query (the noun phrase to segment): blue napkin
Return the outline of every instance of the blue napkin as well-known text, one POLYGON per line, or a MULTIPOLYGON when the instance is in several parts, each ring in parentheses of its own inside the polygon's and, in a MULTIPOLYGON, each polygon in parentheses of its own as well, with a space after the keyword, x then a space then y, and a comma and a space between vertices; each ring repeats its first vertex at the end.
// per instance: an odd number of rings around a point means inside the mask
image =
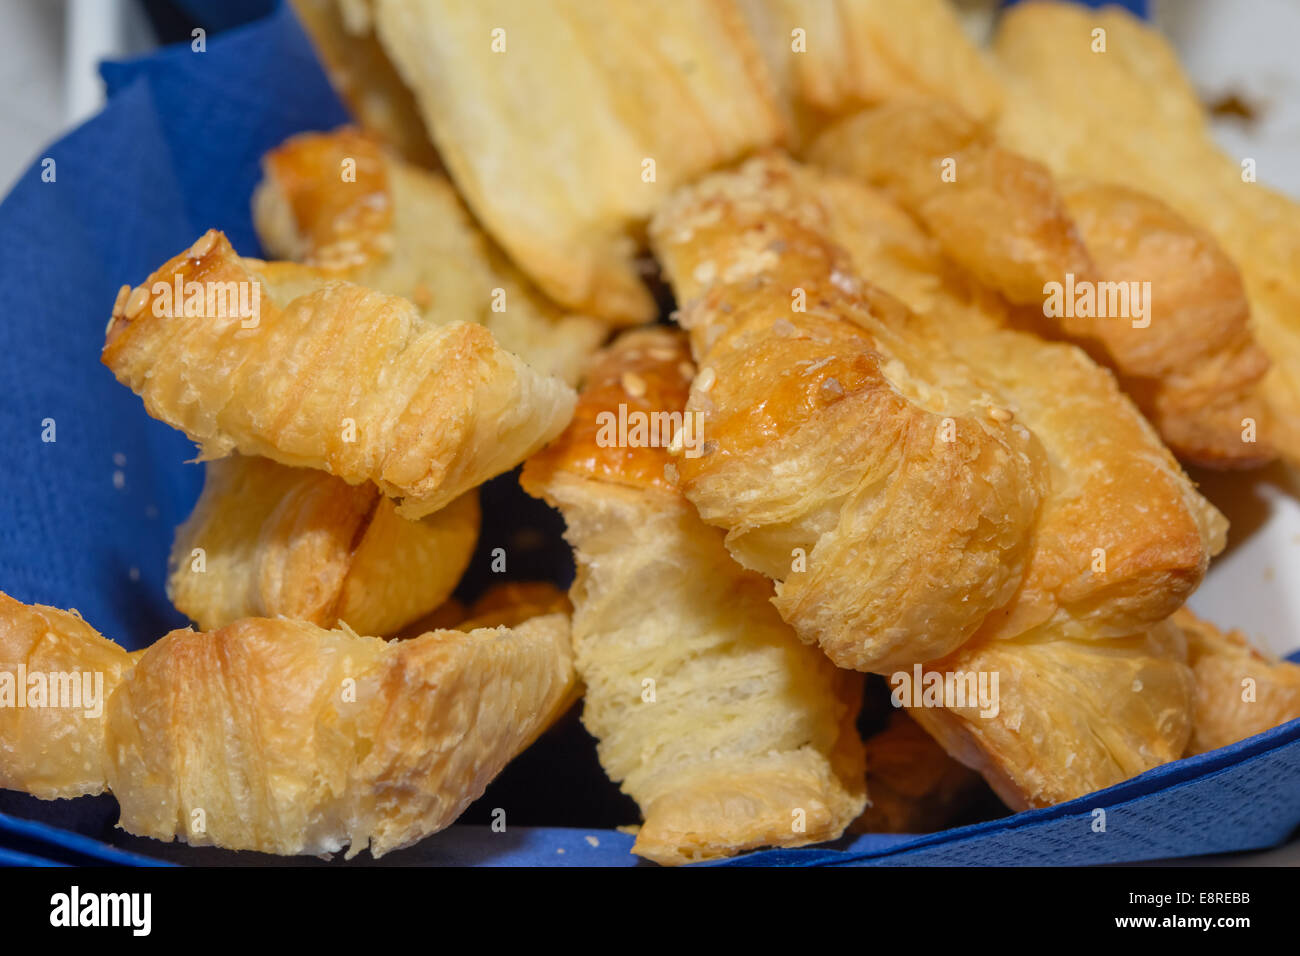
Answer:
MULTIPOLYGON (((281 5, 269 17, 209 38, 205 54, 183 46, 102 68, 111 98, 101 114, 45 150, 0 206, 0 303, 0 380, 6 393, 0 435, 6 459, 0 509, 0 587, 20 601, 78 608, 91 624, 129 648, 144 647, 184 621, 163 595, 166 559, 174 527, 189 514, 202 479, 188 439, 146 415, 140 402, 98 362, 104 328, 119 285, 140 283, 152 269, 215 225, 244 253, 259 253, 248 204, 263 153, 294 132, 331 128, 347 119, 291 12, 281 5)), ((1064 805, 927 836, 871 835, 825 847, 755 853, 725 865, 1102 863, 1174 857, 1276 845, 1300 825, 1300 726, 1300 720, 1220 751, 1167 765, 1126 783, 1064 805), (1106 809, 1105 832, 1094 832, 1094 809, 1106 809)), ((378 862, 444 864, 635 865, 630 838, 612 827, 636 821, 636 807, 604 778, 592 745, 573 713, 516 760, 453 828, 378 862), (507 833, 485 826, 497 806, 507 810, 507 833)), ((173 862, 283 865, 278 858, 146 841, 115 830, 116 805, 110 796, 50 802, 0 790, 0 864, 173 862)), ((482 540, 468 587, 481 585, 487 550, 504 542, 521 523, 540 527, 554 545, 512 562, 515 575, 567 582, 571 568, 557 516, 519 492, 511 475, 490 483, 482 540)), ((347 865, 369 865, 367 854, 347 865)))

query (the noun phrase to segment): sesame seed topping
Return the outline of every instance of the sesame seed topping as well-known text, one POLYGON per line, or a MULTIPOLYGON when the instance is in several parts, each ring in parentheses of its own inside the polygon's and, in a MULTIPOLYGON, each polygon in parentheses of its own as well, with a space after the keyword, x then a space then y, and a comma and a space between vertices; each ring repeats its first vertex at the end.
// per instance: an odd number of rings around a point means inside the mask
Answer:
POLYGON ((683 378, 690 379, 694 378, 695 370, 691 362, 683 360, 677 367, 679 372, 683 378))
POLYGON ((987 411, 988 416, 998 422, 1005 423, 1012 421, 1014 416, 1010 410, 996 407, 989 407, 987 411))
POLYGON ((644 380, 634 372, 624 372, 621 378, 621 384, 624 390, 630 395, 634 397, 642 397, 646 392, 647 387, 644 380))
POLYGON ((215 230, 209 230, 194 243, 189 251, 189 258, 201 258, 209 253, 215 247, 217 234, 215 230))
POLYGON ((122 285, 118 292, 113 307, 112 312, 113 318, 121 314, 128 298, 131 292, 131 286, 127 285, 122 285))
POLYGON ((705 366, 698 374, 693 384, 699 391, 707 393, 713 386, 716 381, 716 371, 710 366, 705 366))
POLYGON ((125 305, 124 312, 125 317, 129 320, 134 319, 144 308, 147 303, 149 298, 147 289, 143 285, 136 288, 131 292, 125 305))

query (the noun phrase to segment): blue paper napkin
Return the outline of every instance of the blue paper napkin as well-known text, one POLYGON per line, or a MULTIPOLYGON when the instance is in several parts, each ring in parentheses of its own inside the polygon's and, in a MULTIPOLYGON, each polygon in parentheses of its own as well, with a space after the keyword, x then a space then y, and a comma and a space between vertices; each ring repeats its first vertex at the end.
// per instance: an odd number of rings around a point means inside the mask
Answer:
MULTIPOLYGON (((0 378, 5 394, 0 440, 5 456, 0 512, 0 588, 22 601, 78 608, 89 622, 130 649, 145 646, 184 621, 163 595, 166 561, 174 527, 188 515, 202 479, 188 439, 146 415, 140 401, 98 362, 104 329, 119 285, 136 283, 210 227, 222 228, 242 253, 259 253, 248 205, 263 153, 294 132, 331 128, 347 119, 292 14, 281 5, 269 17, 208 39, 206 53, 181 46, 102 70, 111 96, 104 112, 44 151, 0 206, 0 378)), ((1220 751, 1162 767, 1129 782, 1064 805, 927 836, 872 835, 821 848, 759 852, 725 865, 1102 863, 1173 857, 1276 845, 1300 825, 1300 726, 1300 720, 1220 751), (1104 833, 1093 828, 1097 808, 1107 809, 1104 833)), ((457 826, 379 862, 634 866, 630 837, 611 827, 636 821, 636 807, 604 778, 591 742, 572 713, 506 769, 457 826), (507 809, 507 833, 482 826, 497 806, 507 809)), ((51 803, 0 790, 0 864, 181 862, 283 865, 277 858, 140 840, 113 829, 117 807, 110 796, 51 803)), ((559 519, 505 478, 490 483, 477 574, 487 565, 481 557, 523 523, 540 526, 555 545, 513 562, 515 575, 567 582, 572 566, 558 538, 559 519)))

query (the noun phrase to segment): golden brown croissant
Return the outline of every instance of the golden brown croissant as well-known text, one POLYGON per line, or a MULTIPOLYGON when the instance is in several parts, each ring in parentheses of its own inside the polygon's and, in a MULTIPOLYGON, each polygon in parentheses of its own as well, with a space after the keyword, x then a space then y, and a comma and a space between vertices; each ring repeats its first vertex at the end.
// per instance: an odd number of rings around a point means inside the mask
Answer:
POLYGON ((811 162, 882 189, 916 217, 938 241, 946 254, 984 284, 1004 294, 1011 302, 1043 304, 1045 283, 1062 281, 1067 273, 1086 279, 1092 276, 1093 266, 1048 170, 1043 165, 1001 147, 986 128, 943 99, 905 97, 842 120, 820 135, 809 151, 811 162))
POLYGON ((952 652, 977 631, 1011 636, 1047 621, 1116 637, 1147 629, 1173 612, 1202 578, 1209 556, 1223 546, 1225 521, 1196 491, 1110 377, 1078 350, 1000 328, 975 310, 919 316, 857 277, 851 255, 829 237, 853 218, 827 213, 824 175, 769 156, 708 179, 676 197, 652 224, 652 235, 676 291, 702 372, 692 387, 691 409, 704 412, 708 454, 678 461, 684 490, 706 520, 726 528, 732 555, 778 581, 776 605, 806 640, 817 640, 839 665, 885 673, 952 652))
POLYGON ((407 641, 390 642, 286 619, 247 619, 213 632, 173 631, 130 661, 79 619, 62 612, 24 606, 5 598, 0 605, 0 642, 22 646, 43 628, 46 642, 62 646, 60 652, 34 658, 44 666, 112 669, 113 689, 101 718, 80 720, 66 712, 34 721, 21 712, 0 711, 0 780, 46 797, 99 791, 106 784, 121 805, 120 827, 138 836, 281 854, 328 854, 348 846, 349 858, 368 846, 375 857, 412 843, 450 824, 512 757, 529 744, 571 698, 574 681, 568 621, 554 614, 508 628, 432 632, 407 641))
POLYGON ((1118 184, 1153 195, 1214 237, 1239 268, 1249 298, 1253 332, 1273 364, 1264 382, 1264 395, 1275 412, 1269 435, 1282 453, 1300 461, 1300 247, 1300 204, 1257 181, 1254 159, 1227 156, 1214 142, 1197 92, 1179 64, 1174 50, 1162 35, 1117 6, 1095 11, 1070 3, 1037 3, 1012 6, 1000 20, 993 47, 1004 80, 1007 108, 999 115, 998 136, 1011 148, 1043 161, 1058 175, 1118 184), (1104 31, 1105 53, 1094 52, 1094 30, 1104 31))
POLYGON ((359 633, 387 636, 441 604, 453 592, 473 553, 479 526, 478 491, 469 491, 436 513, 415 521, 398 516, 393 500, 382 497, 371 483, 352 486, 322 471, 286 467, 268 459, 236 455, 208 462, 203 491, 189 519, 176 531, 167 588, 174 605, 207 631, 243 618, 287 616, 331 628, 342 621, 359 633))
POLYGON ((1067 637, 1051 624, 1008 640, 975 640, 944 659, 915 667, 926 679, 952 683, 955 696, 929 703, 914 679, 910 685, 899 684, 912 717, 954 757, 980 772, 1003 801, 1014 810, 1052 805, 1108 787, 1182 756, 1191 736, 1195 688, 1181 632, 1167 621, 1144 633, 1125 638, 1067 637), (992 707, 968 692, 972 678, 985 684, 992 707), (964 706, 955 706, 958 684, 967 687, 964 706))
POLYGON ((548 581, 510 581, 493 586, 474 601, 464 619, 457 623, 457 629, 468 630, 478 627, 499 626, 514 626, 533 617, 556 613, 572 616, 573 607, 567 594, 548 581))
POLYGON ((586 358, 607 335, 608 325, 589 316, 564 313, 532 287, 475 226, 445 176, 409 165, 386 153, 373 138, 344 127, 329 133, 307 133, 292 137, 263 158, 264 177, 253 196, 254 221, 264 247, 272 255, 329 269, 333 276, 413 301, 426 321, 441 325, 456 320, 477 322, 489 329, 498 342, 537 370, 575 384, 586 358))
POLYGON ((77 613, 39 605, 25 605, 0 592, 0 787, 23 791, 44 799, 68 798, 103 792, 107 777, 103 745, 104 716, 109 698, 132 665, 132 657, 122 647, 98 634, 77 613))
POLYGON ((412 519, 429 515, 488 478, 505 471, 557 434, 571 415, 575 395, 562 381, 541 375, 498 346, 487 329, 467 322, 435 327, 423 321, 409 302, 344 282, 322 280, 308 267, 239 259, 223 235, 211 230, 133 291, 121 290, 108 328, 102 360, 122 382, 141 395, 150 414, 182 430, 202 447, 202 458, 217 458, 234 451, 325 470, 352 484, 373 481, 386 496, 403 499, 398 513, 412 519), (184 309, 169 307, 176 286, 185 290, 184 309), (232 295, 251 308, 231 308, 225 300, 232 295))
POLYGON ((855 833, 926 833, 945 829, 980 788, 980 775, 954 759, 902 710, 891 712, 887 726, 864 741, 869 804, 850 828, 855 833))
MULTIPOLYGON (((825 133, 812 148, 816 162, 888 189, 934 233, 933 243, 976 277, 1019 302, 1034 303, 1018 317, 1038 334, 1075 341, 1116 371, 1130 394, 1179 456, 1211 467, 1260 465, 1272 456, 1267 443, 1256 440, 1265 408, 1255 390, 1269 363, 1248 329, 1249 308, 1238 273, 1213 240, 1152 197, 1130 190, 1080 180, 1058 185, 1042 165, 997 146, 990 133, 939 100, 890 104, 844 121, 825 133), (1087 306, 1088 317, 1075 316, 1075 288, 1114 299, 1125 315, 1093 316, 1105 303, 1087 306), (938 171, 945 155, 959 164, 956 182, 942 182, 938 171), (1053 285, 1068 302, 1058 303, 1059 316, 1045 317, 1053 285)), ((963 284, 931 255, 910 261, 908 272, 944 276, 944 285, 963 284)), ((919 242, 899 240, 908 227, 885 220, 886 246, 896 252, 919 242)), ((917 304, 913 282, 903 282, 902 298, 920 311, 950 310, 953 302, 917 304)), ((868 201, 876 222, 858 225, 863 243, 881 244, 876 199, 868 201)), ((983 295, 977 308, 1006 321, 1005 310, 983 295)), ((889 273, 883 280, 860 266, 863 275, 892 292, 889 273)), ((854 216, 833 206, 832 217, 854 216)), ((850 209, 865 203, 846 196, 850 209)), ((890 257, 875 254, 872 266, 890 257)))
POLYGON ((784 135, 779 105, 761 57, 733 0, 664 0, 651 4, 559 0, 544 4, 494 0, 381 0, 373 4, 379 39, 415 95, 445 165, 477 218, 526 274, 557 302, 616 322, 652 319, 655 306, 635 267, 636 232, 668 190, 784 135))
POLYGON ((948 97, 971 115, 991 120, 1001 105, 1000 83, 982 51, 969 41, 947 0, 912 0, 902 16, 895 0, 742 0, 740 5, 785 99, 789 101, 798 128, 805 132, 815 128, 818 122, 866 105, 916 94, 948 97))
POLYGON ((1190 663, 1196 680, 1196 705, 1189 754, 1196 754, 1223 747, 1300 717, 1300 666, 1277 659, 1255 648, 1241 632, 1234 630, 1225 634, 1184 607, 1172 619, 1186 637, 1190 663))
POLYGON ((638 801, 645 818, 633 851, 665 865, 715 858, 762 846, 795 846, 837 838, 864 806, 861 747, 854 724, 861 687, 860 677, 835 670, 820 652, 802 645, 769 604, 770 583, 733 563, 717 530, 704 525, 671 482, 666 423, 655 446, 634 430, 675 415, 678 427, 692 369, 682 337, 663 328, 626 333, 593 364, 574 421, 563 436, 524 466, 523 486, 562 510, 576 554, 574 637, 578 671, 587 685, 583 721, 598 740, 598 753, 607 773, 638 801), (626 442, 605 431, 625 411, 629 429, 626 442))

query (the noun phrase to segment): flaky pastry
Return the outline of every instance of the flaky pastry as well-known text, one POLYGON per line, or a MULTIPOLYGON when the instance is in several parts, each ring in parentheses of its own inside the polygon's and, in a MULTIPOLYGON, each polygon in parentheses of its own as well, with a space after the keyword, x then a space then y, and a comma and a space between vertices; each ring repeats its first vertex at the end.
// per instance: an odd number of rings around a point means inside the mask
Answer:
POLYGON ((926 833, 945 829, 980 787, 980 775, 953 758, 902 710, 894 710, 883 730, 864 740, 869 805, 849 828, 855 833, 926 833))
POLYGON ((132 659, 71 614, 0 599, 0 647, 14 647, 34 665, 72 669, 111 668, 113 688, 98 719, 65 708, 40 711, 0 711, 0 781, 45 797, 112 790, 121 808, 120 827, 139 836, 287 855, 334 853, 347 845, 350 858, 368 846, 375 857, 408 845, 449 825, 513 756, 526 747, 571 699, 574 681, 568 621, 562 614, 536 618, 513 628, 431 632, 411 640, 390 642, 286 619, 246 619, 213 632, 174 631, 132 659), (52 651, 23 650, 33 642, 52 651))
POLYGON ((1187 639, 1189 661, 1196 680, 1196 705, 1189 754, 1196 754, 1220 748, 1300 717, 1300 666, 1273 657, 1259 650, 1239 631, 1222 632, 1184 607, 1172 618, 1187 639))
POLYGON ((1182 756, 1192 733, 1195 686, 1181 632, 1168 621, 1148 631, 1125 638, 1100 639, 1095 635, 1064 636, 1053 624, 1032 630, 1010 640, 975 640, 943 659, 926 664, 923 671, 960 682, 965 674, 998 678, 995 706, 986 708, 968 697, 964 706, 913 706, 909 714, 955 758, 980 772, 1003 801, 1014 810, 1053 805, 1111 786, 1182 756))
POLYGON ((861 278, 849 251, 831 239, 835 228, 858 220, 827 212, 826 177, 777 157, 765 157, 683 192, 654 220, 652 235, 678 296, 697 360, 711 371, 693 384, 690 409, 703 412, 710 444, 699 458, 678 460, 684 490, 706 520, 726 528, 733 556, 777 581, 776 605, 805 640, 816 640, 839 665, 884 673, 953 652, 977 631, 1009 637, 1047 621, 1119 637, 1149 627, 1171 614, 1202 578, 1210 555, 1222 548, 1226 522, 1198 493, 1110 377, 1079 350, 999 327, 976 310, 919 315, 861 278))
POLYGON ((123 286, 107 329, 102 361, 144 400, 147 412, 188 434, 208 460, 236 451, 270 458, 286 465, 321 468, 354 485, 370 480, 387 496, 401 499, 399 514, 412 519, 431 514, 481 482, 512 467, 560 431, 571 416, 575 394, 561 381, 540 374, 500 347, 484 327, 459 321, 438 327, 423 321, 409 301, 341 281, 322 279, 319 270, 293 264, 270 264, 238 257, 222 234, 210 231, 131 292, 123 286), (256 308, 229 308, 230 296, 256 308), (174 287, 195 289, 174 297, 163 292, 174 287))
POLYGON ((1091 279, 1093 265, 1046 166, 999 146, 991 132, 945 100, 934 98, 908 98, 892 101, 842 120, 824 132, 809 149, 810 161, 824 168, 848 175, 885 191, 924 224, 951 259, 1012 302, 1043 304, 1045 282, 1062 281, 1067 273, 1091 279))
POLYGON ((1126 186, 1153 195, 1214 237, 1240 270, 1249 300, 1253 333, 1273 364, 1263 382, 1263 393, 1274 412, 1268 438, 1291 460, 1300 460, 1300 253, 1300 204, 1257 181, 1253 160, 1226 155, 1213 140, 1197 91, 1182 69, 1173 48, 1161 34, 1117 6, 1095 11, 1075 4, 1041 2, 1011 6, 1000 19, 994 46, 1007 104, 997 123, 998 137, 1010 147, 1043 161, 1058 175, 1126 186), (1104 34, 1105 52, 1094 51, 1099 29, 1104 34))
POLYGON ((639 277, 634 259, 638 230, 667 192, 707 170, 781 138, 784 131, 779 105, 762 59, 733 0, 664 0, 651 4, 557 0, 546 5, 497 0, 377 0, 373 5, 379 39, 412 90, 446 167, 479 221, 544 292, 560 303, 614 321, 646 321, 655 315, 654 301, 639 277))
POLYGON ((174 605, 207 631, 246 617, 289 617, 331 628, 341 621, 359 633, 387 636, 438 606, 450 596, 471 558, 479 527, 478 491, 473 489, 426 518, 411 521, 397 514, 395 504, 369 483, 353 486, 321 471, 288 467, 263 458, 235 455, 207 462, 204 489, 189 519, 176 530, 166 590, 174 605))
POLYGON ((387 153, 373 138, 344 127, 328 133, 305 133, 290 138, 263 158, 263 178, 253 197, 254 222, 263 246, 273 256, 329 269, 333 276, 413 301, 425 320, 440 325, 455 321, 475 321, 489 329, 502 347, 517 354, 536 370, 575 385, 586 357, 600 345, 610 327, 593 317, 565 312, 546 299, 475 226, 449 181, 443 175, 410 165, 387 153))
POLYGON ((854 725, 862 679, 835 669, 817 649, 804 646, 768 603, 770 583, 731 561, 719 531, 704 524, 673 485, 666 445, 601 440, 603 417, 610 415, 681 417, 692 368, 682 336, 664 328, 625 333, 592 367, 572 425, 558 440, 526 464, 521 483, 563 511, 579 571, 573 588, 575 652, 579 674, 587 685, 583 722, 598 739, 598 755, 608 775, 637 800, 645 817, 633 851, 661 863, 675 864, 722 857, 762 846, 796 846, 837 838, 864 806, 861 747, 854 725))

